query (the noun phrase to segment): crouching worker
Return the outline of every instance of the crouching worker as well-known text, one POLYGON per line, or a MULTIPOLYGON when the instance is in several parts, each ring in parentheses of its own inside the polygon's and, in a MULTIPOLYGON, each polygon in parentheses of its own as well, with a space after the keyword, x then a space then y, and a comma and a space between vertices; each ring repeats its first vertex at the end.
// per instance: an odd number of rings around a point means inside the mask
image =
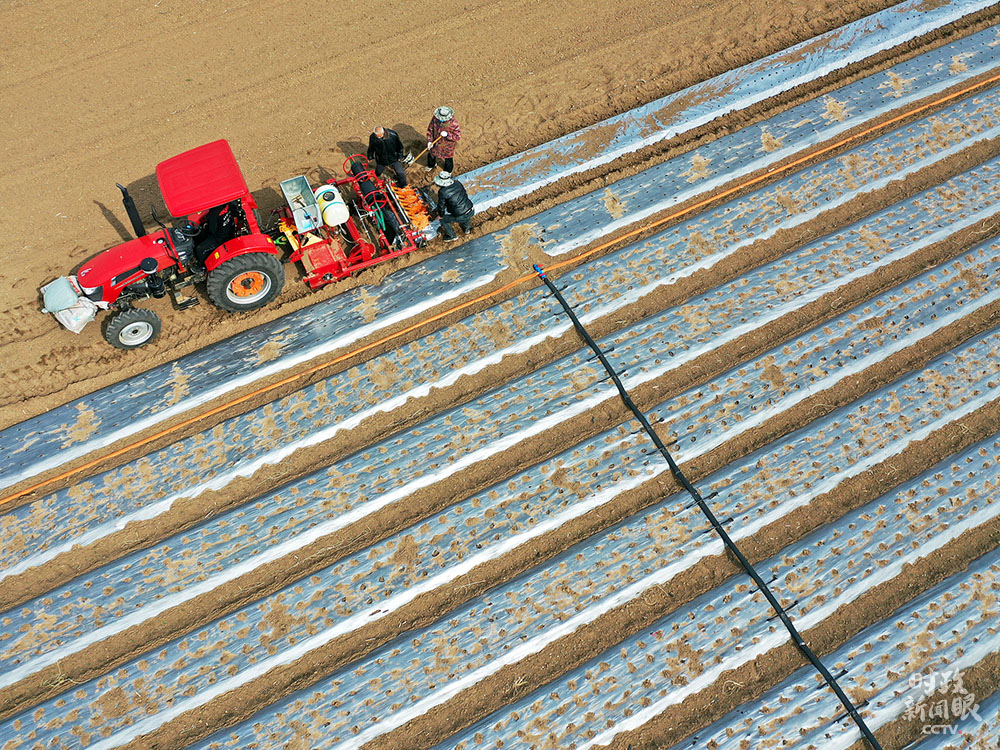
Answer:
POLYGON ((437 211, 439 216, 441 233, 447 243, 458 239, 451 225, 458 224, 466 234, 470 231, 470 226, 474 213, 474 206, 461 182, 452 178, 451 174, 447 172, 441 172, 435 177, 434 182, 439 188, 437 203, 437 211))

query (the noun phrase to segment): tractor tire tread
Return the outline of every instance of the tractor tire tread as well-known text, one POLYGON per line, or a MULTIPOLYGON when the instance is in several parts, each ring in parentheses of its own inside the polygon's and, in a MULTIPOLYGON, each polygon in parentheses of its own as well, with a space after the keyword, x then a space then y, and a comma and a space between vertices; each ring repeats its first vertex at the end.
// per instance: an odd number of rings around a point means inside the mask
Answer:
POLYGON ((231 312, 241 312, 256 309, 268 303, 281 292, 285 281, 285 273, 280 259, 275 255, 264 252, 255 252, 233 257, 208 273, 206 285, 206 291, 211 301, 221 309, 231 312), (259 270, 270 276, 270 288, 266 294, 252 304, 242 305, 233 303, 227 294, 227 289, 233 278, 242 273, 259 270))
POLYGON ((154 312, 146 308, 136 307, 128 307, 114 314, 107 319, 104 329, 104 337, 113 347, 124 350, 136 349, 156 339, 162 328, 161 318, 154 312), (135 343, 130 344, 121 340, 121 335, 126 328, 135 323, 147 323, 152 331, 149 337, 135 343))

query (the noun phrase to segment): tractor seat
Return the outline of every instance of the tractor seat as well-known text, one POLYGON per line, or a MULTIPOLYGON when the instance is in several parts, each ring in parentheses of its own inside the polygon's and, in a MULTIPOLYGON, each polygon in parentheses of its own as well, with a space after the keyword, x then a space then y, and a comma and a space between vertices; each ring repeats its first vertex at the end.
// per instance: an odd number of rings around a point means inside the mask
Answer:
POLYGON ((239 203, 234 201, 228 204, 224 204, 210 209, 202 224, 204 231, 202 235, 196 242, 195 253, 198 260, 203 263, 215 249, 236 236, 237 222, 237 213, 239 209, 239 203))

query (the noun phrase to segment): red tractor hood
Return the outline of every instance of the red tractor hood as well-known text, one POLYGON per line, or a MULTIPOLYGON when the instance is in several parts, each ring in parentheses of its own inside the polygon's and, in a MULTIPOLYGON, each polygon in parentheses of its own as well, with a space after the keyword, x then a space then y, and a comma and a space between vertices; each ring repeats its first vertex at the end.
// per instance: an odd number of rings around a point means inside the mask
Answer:
POLYGON ((112 287, 120 287, 126 281, 131 282, 138 272, 142 276, 139 266, 143 258, 156 258, 158 270, 173 266, 175 262, 167 253, 168 245, 162 230, 153 234, 140 237, 104 251, 83 265, 77 273, 77 280, 81 287, 92 289, 105 286, 103 297, 106 301, 114 301, 118 295, 109 296, 112 287))

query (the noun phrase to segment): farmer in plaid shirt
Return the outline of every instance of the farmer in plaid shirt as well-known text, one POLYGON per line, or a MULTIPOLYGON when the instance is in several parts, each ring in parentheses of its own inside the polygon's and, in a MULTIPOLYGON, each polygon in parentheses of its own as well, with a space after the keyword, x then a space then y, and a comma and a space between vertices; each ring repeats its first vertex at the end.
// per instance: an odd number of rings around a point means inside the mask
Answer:
POLYGON ((426 171, 432 171, 440 158, 444 172, 454 173, 454 163, 453 159, 457 143, 461 136, 461 130, 458 122, 454 118, 454 113, 451 107, 441 106, 435 110, 427 129, 427 135, 428 154, 426 171))

